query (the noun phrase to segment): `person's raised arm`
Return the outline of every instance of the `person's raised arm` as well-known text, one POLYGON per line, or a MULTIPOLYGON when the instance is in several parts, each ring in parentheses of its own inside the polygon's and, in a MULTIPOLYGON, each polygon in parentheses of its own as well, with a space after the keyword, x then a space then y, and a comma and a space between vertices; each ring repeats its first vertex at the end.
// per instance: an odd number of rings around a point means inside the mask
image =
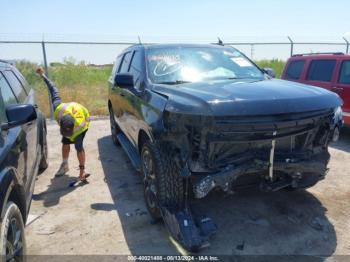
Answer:
POLYGON ((47 86, 51 96, 51 102, 55 111, 58 105, 62 103, 59 93, 56 87, 53 82, 49 80, 45 74, 44 70, 42 67, 38 67, 40 68, 37 68, 36 72, 44 81, 47 86))

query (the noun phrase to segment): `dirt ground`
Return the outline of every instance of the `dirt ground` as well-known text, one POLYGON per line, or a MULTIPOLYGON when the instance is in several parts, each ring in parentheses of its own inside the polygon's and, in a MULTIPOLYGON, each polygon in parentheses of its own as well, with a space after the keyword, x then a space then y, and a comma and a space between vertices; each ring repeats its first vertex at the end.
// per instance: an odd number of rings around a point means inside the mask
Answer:
MULTIPOLYGON (((68 185, 78 174, 78 165, 73 146, 69 162, 71 170, 63 177, 55 178, 54 174, 60 164, 61 159, 59 130, 56 124, 52 122, 48 124, 49 168, 37 178, 29 219, 26 230, 28 253, 33 255, 74 254, 154 254, 173 255, 184 253, 171 240, 163 224, 152 224, 144 203, 141 178, 134 170, 123 149, 113 146, 111 139, 108 119, 93 121, 86 137, 87 171, 91 173, 90 184, 69 189, 68 185)), ((331 154, 330 171, 325 179, 309 190, 292 192, 282 191, 274 193, 261 193, 254 190, 243 191, 229 196, 219 193, 212 194, 204 201, 196 202, 195 207, 212 218, 218 224, 218 232, 211 240, 211 246, 201 251, 200 254, 224 255, 261 254, 275 255, 290 254, 295 255, 300 254, 328 256, 350 254, 350 129, 344 129, 341 140, 330 149, 331 154)))

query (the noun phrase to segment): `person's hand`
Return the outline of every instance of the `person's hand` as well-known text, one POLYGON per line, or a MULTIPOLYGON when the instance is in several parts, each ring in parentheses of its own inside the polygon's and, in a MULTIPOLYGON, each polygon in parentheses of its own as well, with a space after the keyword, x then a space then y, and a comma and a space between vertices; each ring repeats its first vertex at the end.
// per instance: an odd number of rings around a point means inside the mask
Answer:
POLYGON ((36 72, 39 76, 43 77, 45 73, 44 69, 42 67, 38 67, 36 70, 36 72))

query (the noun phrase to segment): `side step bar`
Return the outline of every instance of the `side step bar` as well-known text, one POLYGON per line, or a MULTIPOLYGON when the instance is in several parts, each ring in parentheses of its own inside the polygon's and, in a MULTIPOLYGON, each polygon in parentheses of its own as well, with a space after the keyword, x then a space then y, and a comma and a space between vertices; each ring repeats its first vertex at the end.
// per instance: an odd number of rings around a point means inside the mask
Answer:
POLYGON ((132 164, 137 171, 141 171, 141 161, 138 153, 134 146, 132 145, 123 133, 119 133, 117 136, 117 138, 121 145, 124 150, 128 156, 131 161, 132 164))

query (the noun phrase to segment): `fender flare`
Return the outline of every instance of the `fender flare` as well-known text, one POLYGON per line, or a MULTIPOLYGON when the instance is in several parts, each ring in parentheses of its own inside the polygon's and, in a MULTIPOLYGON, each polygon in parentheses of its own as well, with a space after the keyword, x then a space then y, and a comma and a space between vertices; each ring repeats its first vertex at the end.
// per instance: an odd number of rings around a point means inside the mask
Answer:
POLYGON ((19 182, 17 178, 17 173, 15 169, 11 167, 7 167, 1 171, 0 174, 0 212, 0 220, 1 222, 5 211, 4 209, 9 198, 13 190, 18 190, 17 195, 19 203, 16 203, 21 211, 22 215, 24 221, 26 221, 26 207, 25 192, 23 187, 19 182))

